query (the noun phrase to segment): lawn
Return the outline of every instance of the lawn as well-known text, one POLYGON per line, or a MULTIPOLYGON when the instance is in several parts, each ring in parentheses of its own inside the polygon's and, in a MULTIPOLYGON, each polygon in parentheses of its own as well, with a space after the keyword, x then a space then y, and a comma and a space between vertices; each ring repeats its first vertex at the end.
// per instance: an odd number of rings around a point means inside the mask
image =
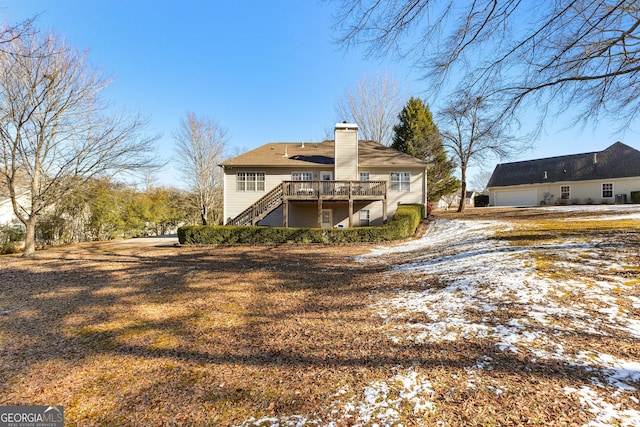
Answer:
POLYGON ((374 245, 176 248, 142 248, 87 244, 39 251, 33 260, 11 255, 0 257, 0 405, 63 405, 66 425, 353 426, 368 425, 638 425, 640 418, 640 206, 623 210, 613 207, 523 209, 517 210, 477 209, 466 214, 442 213, 422 229, 420 237, 383 247, 374 245))

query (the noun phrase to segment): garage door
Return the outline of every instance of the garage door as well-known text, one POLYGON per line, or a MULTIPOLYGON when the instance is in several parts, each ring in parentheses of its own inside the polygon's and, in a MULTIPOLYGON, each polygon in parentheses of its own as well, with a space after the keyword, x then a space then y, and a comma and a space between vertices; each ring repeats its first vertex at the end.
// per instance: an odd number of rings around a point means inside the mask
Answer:
POLYGON ((538 204, 537 197, 537 189, 532 189, 530 190, 523 190, 501 191, 496 191, 494 205, 497 206, 533 206, 538 204))

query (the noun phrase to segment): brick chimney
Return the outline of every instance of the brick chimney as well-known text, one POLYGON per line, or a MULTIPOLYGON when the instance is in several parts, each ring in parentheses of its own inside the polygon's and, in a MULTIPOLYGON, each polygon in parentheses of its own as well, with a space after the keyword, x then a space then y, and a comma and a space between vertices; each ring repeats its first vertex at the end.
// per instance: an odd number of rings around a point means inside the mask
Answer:
POLYGON ((334 134, 334 156, 335 162, 334 169, 335 180, 359 180, 358 163, 358 128, 357 124, 347 123, 345 122, 336 124, 334 134))

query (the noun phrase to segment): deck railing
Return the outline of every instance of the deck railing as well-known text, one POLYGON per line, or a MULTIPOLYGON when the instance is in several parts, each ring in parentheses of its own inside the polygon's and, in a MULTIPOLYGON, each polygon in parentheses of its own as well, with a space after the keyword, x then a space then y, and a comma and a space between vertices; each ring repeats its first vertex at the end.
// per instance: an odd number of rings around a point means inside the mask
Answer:
POLYGON ((227 225, 254 225, 281 204, 283 200, 283 185, 280 184, 265 195, 238 215, 232 220, 227 223, 227 225))
POLYGON ((339 199, 360 198, 372 197, 377 198, 383 198, 387 192, 387 181, 353 181, 341 180, 339 181, 283 181, 283 188, 284 197, 292 199, 303 199, 334 198, 339 199))

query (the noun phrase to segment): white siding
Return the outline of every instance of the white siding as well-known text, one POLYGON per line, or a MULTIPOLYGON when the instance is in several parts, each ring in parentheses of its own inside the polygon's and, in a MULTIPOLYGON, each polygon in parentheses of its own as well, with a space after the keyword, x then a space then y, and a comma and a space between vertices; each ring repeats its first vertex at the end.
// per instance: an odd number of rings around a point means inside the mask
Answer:
POLYGON ((335 180, 359 180, 358 169, 358 138, 357 125, 353 124, 337 124, 335 131, 335 144, 334 148, 335 152, 335 180))
MULTIPOLYGON (((517 192, 530 194, 532 191, 536 191, 535 205, 540 204, 545 198, 545 193, 549 194, 546 199, 548 203, 553 204, 565 203, 570 204, 583 204, 592 203, 596 204, 605 203, 614 203, 616 195, 621 194, 625 195, 628 203, 630 200, 630 193, 633 191, 640 191, 640 177, 633 178, 623 178, 602 180, 584 181, 568 181, 534 185, 524 186, 498 187, 490 188, 490 204, 494 206, 512 206, 515 204, 506 204, 504 200, 509 199, 509 193, 514 194, 517 192), (602 183, 613 183, 613 197, 609 198, 602 198, 602 183), (570 200, 561 200, 560 186, 570 186, 570 200)), ((523 207, 524 204, 517 204, 523 207)))
MULTIPOLYGON (((8 224, 18 220, 14 213, 12 204, 10 198, 0 199, 0 224, 8 224)), ((18 197, 18 202, 20 205, 27 206, 30 202, 28 194, 24 194, 18 197)))
MULTIPOLYGON (((225 223, 239 214, 284 181, 291 180, 291 174, 292 170, 286 169, 263 168, 259 167, 253 168, 235 168, 226 168, 224 176, 224 213, 225 223), (236 191, 236 176, 237 172, 265 172, 265 191, 249 191, 251 192, 236 191)), ((326 169, 326 165, 324 168, 312 169, 296 169, 296 171, 311 170, 314 174, 314 180, 319 178, 320 169, 326 169)))
MULTIPOLYGON (((412 168, 395 166, 386 168, 366 168, 370 173, 370 180, 374 181, 381 180, 387 181, 388 197, 387 201, 388 207, 388 218, 391 219, 396 209, 399 204, 424 204, 426 201, 426 184, 424 168, 412 168), (410 192, 398 191, 391 191, 389 188, 390 172, 410 172, 410 192)), ((374 212, 372 209, 372 221, 374 212)))
POLYGON ((555 201, 560 197, 560 185, 569 185, 571 188, 571 197, 568 203, 611 203, 615 202, 615 196, 619 194, 626 194, 626 200, 630 202, 630 193, 633 191, 640 191, 640 177, 636 178, 616 179, 579 182, 560 183, 552 185, 552 192, 555 196, 555 201), (613 183, 613 198, 602 198, 602 183, 613 183))
MULTIPOLYGON (((274 188, 282 182, 290 180, 292 170, 285 169, 255 168, 234 168, 225 170, 224 183, 225 187, 224 210, 225 222, 233 218, 274 188), (265 172, 265 192, 236 192, 236 172, 250 172, 248 171, 265 172)), ((392 218, 399 204, 424 204, 426 200, 425 176, 423 167, 413 168, 395 166, 382 168, 366 167, 361 170, 370 173, 370 181, 387 181, 388 198, 387 203, 387 215, 388 221, 392 218), (389 190, 390 172, 410 172, 410 192, 389 190)), ((289 227, 317 227, 317 204, 313 202, 290 202, 289 207, 289 227)), ((371 225, 381 225, 383 220, 383 201, 373 202, 354 202, 354 209, 353 226, 359 225, 358 213, 361 208, 370 210, 371 225)), ((326 209, 332 209, 334 226, 348 227, 348 202, 329 202, 325 201, 322 207, 326 209)), ((283 212, 281 206, 261 221, 259 225, 281 226, 283 222, 283 212)), ((326 164, 315 169, 303 169, 313 171, 314 180, 319 180, 320 172, 327 170, 326 164)), ((355 180, 359 179, 359 171, 357 171, 355 180)))
POLYGON ((0 201, 0 224, 4 224, 9 223, 13 220, 16 219, 10 199, 4 199, 0 201))

